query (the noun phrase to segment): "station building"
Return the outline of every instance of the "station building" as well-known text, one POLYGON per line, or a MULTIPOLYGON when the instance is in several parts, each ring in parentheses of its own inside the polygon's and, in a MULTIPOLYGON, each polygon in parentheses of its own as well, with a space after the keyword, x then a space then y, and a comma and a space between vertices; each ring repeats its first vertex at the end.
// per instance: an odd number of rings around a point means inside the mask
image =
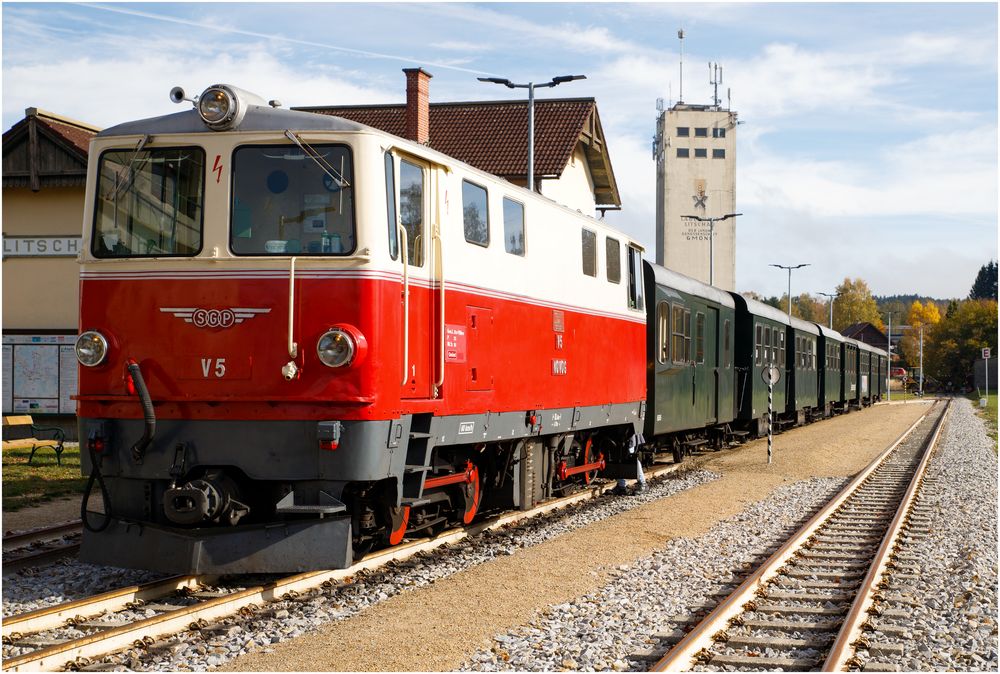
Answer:
POLYGON ((724 290, 735 290, 736 251, 735 246, 736 217, 714 223, 714 251, 710 251, 710 223, 696 219, 718 218, 736 211, 735 185, 737 113, 718 105, 696 105, 679 102, 658 114, 654 147, 657 174, 656 229, 656 263, 724 290), (710 254, 713 261, 714 279, 710 279, 710 254))
POLYGON ((99 128, 35 108, 28 108, 24 118, 3 134, 2 169, 3 273, 2 412, 47 415, 75 415, 77 364, 74 347, 77 331, 79 288, 77 256, 80 248, 89 143, 99 128))

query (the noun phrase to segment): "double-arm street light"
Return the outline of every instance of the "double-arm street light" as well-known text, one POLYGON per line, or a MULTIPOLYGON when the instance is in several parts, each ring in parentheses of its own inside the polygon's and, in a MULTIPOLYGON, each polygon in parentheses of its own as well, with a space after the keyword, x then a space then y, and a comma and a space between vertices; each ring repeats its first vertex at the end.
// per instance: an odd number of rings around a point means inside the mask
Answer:
POLYGON ((833 305, 835 298, 839 297, 839 293, 831 294, 821 292, 816 293, 829 298, 829 327, 832 331, 833 305))
POLYGON ((488 82, 503 85, 509 88, 527 88, 529 93, 528 106, 529 110, 528 125, 528 189, 534 191, 534 110, 533 106, 535 88, 550 88, 566 82, 577 80, 586 79, 586 75, 565 75, 552 78, 550 82, 542 84, 537 84, 530 82, 526 84, 515 84, 508 79, 492 77, 487 78, 481 77, 476 79, 483 82, 488 82))
POLYGON ((770 266, 788 270, 788 315, 791 319, 791 305, 792 301, 791 288, 791 274, 792 270, 808 266, 810 266, 810 263, 805 263, 792 266, 787 266, 776 264, 770 264, 770 266))
POLYGON ((710 234, 709 238, 710 244, 710 266, 709 285, 714 286, 714 226, 716 222, 720 222, 728 219, 737 217, 742 215, 742 213, 731 213, 720 217, 702 217, 695 215, 686 215, 681 218, 693 219, 702 222, 709 222, 710 226, 710 234))

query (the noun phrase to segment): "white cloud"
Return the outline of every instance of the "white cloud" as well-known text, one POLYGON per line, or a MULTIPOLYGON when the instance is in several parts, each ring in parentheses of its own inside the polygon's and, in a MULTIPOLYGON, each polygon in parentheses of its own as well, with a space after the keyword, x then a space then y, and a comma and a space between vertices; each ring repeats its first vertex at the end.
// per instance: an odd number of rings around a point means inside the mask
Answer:
MULTIPOLYGON (((63 59, 43 64, 8 67, 4 73, 4 111, 19 111, 29 107, 38 107, 103 127, 131 119, 168 114, 179 110, 168 101, 169 86, 182 85, 190 93, 199 93, 204 87, 217 82, 227 82, 258 94, 266 100, 277 98, 285 105, 358 104, 401 99, 402 86, 386 89, 356 85, 346 79, 312 70, 304 75, 301 69, 287 65, 264 50, 250 48, 241 52, 177 57, 190 51, 156 54, 145 49, 142 57, 125 60, 63 59), (123 98, 123 83, 128 83, 127 98, 123 98)), ((19 118, 3 120, 8 128, 19 118)))

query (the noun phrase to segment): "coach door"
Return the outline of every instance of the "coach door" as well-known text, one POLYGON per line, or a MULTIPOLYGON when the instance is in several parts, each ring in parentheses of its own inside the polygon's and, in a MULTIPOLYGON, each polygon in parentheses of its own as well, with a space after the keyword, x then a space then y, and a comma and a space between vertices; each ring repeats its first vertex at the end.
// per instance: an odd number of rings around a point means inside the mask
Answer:
POLYGON ((431 398, 436 381, 434 340, 436 297, 434 279, 435 253, 432 244, 434 171, 430 166, 413 158, 401 157, 398 161, 398 236, 399 260, 402 264, 401 295, 403 350, 403 361, 400 376, 403 398, 431 398))

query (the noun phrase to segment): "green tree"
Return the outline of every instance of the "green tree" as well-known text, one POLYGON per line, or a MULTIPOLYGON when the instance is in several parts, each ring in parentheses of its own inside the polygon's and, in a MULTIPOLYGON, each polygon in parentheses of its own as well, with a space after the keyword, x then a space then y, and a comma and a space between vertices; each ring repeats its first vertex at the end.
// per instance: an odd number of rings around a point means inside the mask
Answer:
POLYGON ((998 299, 998 266, 995 261, 991 261, 987 264, 982 266, 972 287, 969 294, 969 299, 977 300, 978 299, 998 299))
POLYGON ((853 279, 845 278, 843 283, 836 288, 838 297, 834 304, 834 329, 840 331, 853 324, 863 322, 867 322, 884 331, 885 327, 876 303, 866 282, 859 278, 853 279))
POLYGON ((925 372, 943 382, 950 382, 957 387, 968 384, 973 374, 973 363, 980 358, 982 348, 989 347, 995 350, 997 345, 998 305, 996 300, 967 300, 960 303, 929 331, 925 331, 925 372))

